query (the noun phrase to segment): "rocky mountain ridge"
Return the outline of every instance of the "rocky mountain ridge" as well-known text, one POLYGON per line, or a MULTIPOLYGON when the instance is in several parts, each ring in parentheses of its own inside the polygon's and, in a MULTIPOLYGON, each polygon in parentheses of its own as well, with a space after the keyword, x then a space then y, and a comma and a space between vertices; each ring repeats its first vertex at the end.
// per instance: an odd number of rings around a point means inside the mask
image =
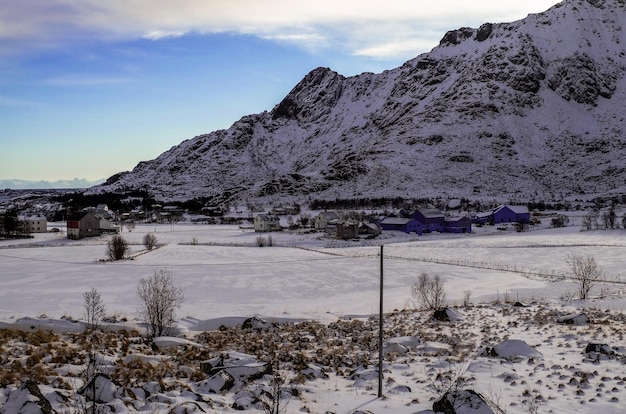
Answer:
POLYGON ((477 28, 462 28, 445 33, 438 47, 391 70, 345 77, 325 67, 311 70, 273 110, 246 116, 227 128, 184 141, 153 160, 140 163, 131 172, 118 173, 90 192, 144 189, 165 200, 183 200, 203 196, 215 203, 237 199, 264 198, 279 199, 436 196, 557 199, 626 192, 626 168, 620 159, 626 154, 623 103, 626 96, 626 37, 620 23, 626 20, 625 0, 565 0, 546 11, 512 23, 486 23, 477 28))

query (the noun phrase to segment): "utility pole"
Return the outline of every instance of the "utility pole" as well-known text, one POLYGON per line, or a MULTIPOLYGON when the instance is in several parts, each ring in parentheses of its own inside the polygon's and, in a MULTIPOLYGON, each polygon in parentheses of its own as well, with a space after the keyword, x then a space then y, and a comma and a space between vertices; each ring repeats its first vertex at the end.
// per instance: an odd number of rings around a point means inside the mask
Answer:
POLYGON ((384 395, 382 394, 383 372, 383 249, 384 245, 380 245, 380 287, 379 310, 379 338, 378 342, 379 352, 378 377, 378 398, 380 398, 384 395))

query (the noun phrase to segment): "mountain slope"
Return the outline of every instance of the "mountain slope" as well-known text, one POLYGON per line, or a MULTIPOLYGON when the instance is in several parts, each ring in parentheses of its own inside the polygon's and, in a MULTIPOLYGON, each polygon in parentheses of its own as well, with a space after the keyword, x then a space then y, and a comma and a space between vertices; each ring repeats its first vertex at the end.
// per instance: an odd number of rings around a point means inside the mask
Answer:
POLYGON ((146 189, 167 200, 206 196, 217 202, 234 198, 309 196, 314 198, 447 195, 454 196, 563 198, 568 195, 625 191, 626 169, 621 161, 626 152, 623 103, 626 97, 626 36, 620 26, 626 19, 625 0, 566 0, 546 11, 512 23, 484 24, 477 29, 463 28, 445 33, 439 46, 393 70, 345 77, 325 67, 313 70, 270 112, 245 116, 228 128, 182 142, 152 161, 139 163, 133 171, 119 174, 91 191, 119 191, 132 188, 146 189))

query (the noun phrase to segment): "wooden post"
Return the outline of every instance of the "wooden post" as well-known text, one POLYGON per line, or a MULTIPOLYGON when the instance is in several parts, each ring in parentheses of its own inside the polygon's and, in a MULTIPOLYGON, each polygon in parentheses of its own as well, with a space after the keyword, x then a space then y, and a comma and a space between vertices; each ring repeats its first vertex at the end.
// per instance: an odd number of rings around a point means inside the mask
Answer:
POLYGON ((384 245, 380 245, 380 286, 379 309, 379 338, 378 342, 379 350, 378 379, 378 398, 382 397, 383 369, 383 249, 384 245))

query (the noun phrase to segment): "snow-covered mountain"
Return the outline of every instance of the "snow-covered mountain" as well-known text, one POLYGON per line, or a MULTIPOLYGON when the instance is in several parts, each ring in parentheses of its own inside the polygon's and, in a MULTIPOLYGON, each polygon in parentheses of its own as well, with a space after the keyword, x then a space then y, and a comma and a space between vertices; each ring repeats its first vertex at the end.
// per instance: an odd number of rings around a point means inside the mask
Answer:
POLYGON ((88 188, 95 185, 100 184, 104 181, 103 179, 90 181, 90 180, 75 178, 71 180, 61 180, 53 181, 37 180, 39 181, 16 179, 0 179, 0 189, 76 189, 88 188))
POLYGON ((568 196, 626 192, 626 143, 625 128, 626 76, 626 33, 622 27, 626 19, 626 0, 565 0, 543 13, 530 15, 519 21, 449 31, 431 52, 422 54, 393 70, 345 77, 327 68, 314 69, 271 111, 245 116, 226 130, 220 130, 185 141, 151 161, 139 163, 132 172, 119 173, 91 191, 118 191, 126 189, 146 189, 166 200, 208 197, 216 201, 232 199, 303 197, 319 198, 451 196, 559 199, 568 196))

